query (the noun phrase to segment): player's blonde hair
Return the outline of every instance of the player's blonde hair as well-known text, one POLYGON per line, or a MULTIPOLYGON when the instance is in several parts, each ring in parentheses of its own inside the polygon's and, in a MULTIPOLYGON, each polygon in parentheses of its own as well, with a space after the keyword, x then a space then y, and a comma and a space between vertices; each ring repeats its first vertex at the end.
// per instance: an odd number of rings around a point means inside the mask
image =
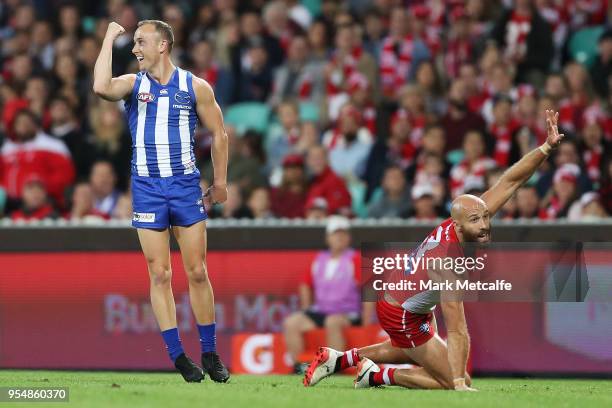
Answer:
POLYGON ((140 27, 146 24, 150 24, 154 26, 156 31, 159 33, 162 39, 168 42, 168 52, 171 53, 174 41, 174 36, 172 27, 167 23, 163 21, 159 20, 153 20, 149 19, 147 20, 142 20, 137 23, 137 27, 140 27))

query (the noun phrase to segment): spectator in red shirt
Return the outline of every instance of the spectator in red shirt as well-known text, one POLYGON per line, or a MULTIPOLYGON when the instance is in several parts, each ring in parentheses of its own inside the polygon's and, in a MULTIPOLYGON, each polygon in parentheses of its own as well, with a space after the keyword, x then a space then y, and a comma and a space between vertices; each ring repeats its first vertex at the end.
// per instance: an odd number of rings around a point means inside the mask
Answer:
POLYGON ((15 211, 11 215, 12 220, 41 220, 47 218, 57 218, 57 213, 49 201, 44 183, 38 175, 32 175, 23 185, 22 203, 21 208, 15 211))
POLYGON ((21 197, 24 184, 33 175, 38 175, 44 183, 51 198, 62 207, 64 190, 74 181, 75 171, 70 154, 64 143, 44 133, 39 129, 38 120, 31 111, 24 109, 16 115, 14 123, 15 140, 5 140, 0 153, 0 185, 6 189, 9 198, 17 200, 21 197))
POLYGON ((514 132, 518 129, 519 123, 512 118, 512 100, 508 97, 504 95, 499 95, 494 98, 493 107, 493 121, 489 127, 489 132, 493 138, 495 143, 494 152, 494 158, 498 166, 503 167, 507 167, 509 162, 511 146, 514 132))
POLYGON ((594 93, 592 85, 586 69, 583 65, 577 62, 571 62, 564 67, 564 74, 568 90, 568 98, 559 102, 559 124, 565 129, 574 132, 578 132, 583 127, 585 120, 585 112, 593 100, 594 93))
POLYGON ((319 146, 315 146, 310 149, 307 156, 307 166, 313 177, 308 193, 307 203, 314 197, 322 197, 328 202, 328 214, 350 214, 351 210, 351 197, 349 192, 346 187, 345 182, 330 169, 328 162, 327 153, 323 147, 319 146))
POLYGON ((300 218, 304 216, 304 209, 306 201, 307 187, 305 176, 303 158, 299 155, 287 155, 283 161, 283 171, 281 185, 276 188, 272 188, 270 196, 271 202, 271 210, 276 217, 296 218, 300 218))

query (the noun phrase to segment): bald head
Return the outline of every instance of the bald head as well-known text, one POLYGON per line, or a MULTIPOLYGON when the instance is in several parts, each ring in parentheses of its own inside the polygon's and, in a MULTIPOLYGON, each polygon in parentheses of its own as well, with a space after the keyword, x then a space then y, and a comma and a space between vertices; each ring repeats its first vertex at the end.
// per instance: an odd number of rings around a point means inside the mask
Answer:
POLYGON ((452 203, 451 214, 456 230, 462 241, 473 242, 488 242, 490 238, 490 221, 488 208, 486 204, 481 198, 468 194, 458 196, 452 203))
POLYGON ((459 196, 453 200, 451 210, 451 216, 454 220, 458 220, 463 217, 471 210, 482 208, 486 209, 487 207, 483 200, 476 196, 469 194, 464 194, 459 196))

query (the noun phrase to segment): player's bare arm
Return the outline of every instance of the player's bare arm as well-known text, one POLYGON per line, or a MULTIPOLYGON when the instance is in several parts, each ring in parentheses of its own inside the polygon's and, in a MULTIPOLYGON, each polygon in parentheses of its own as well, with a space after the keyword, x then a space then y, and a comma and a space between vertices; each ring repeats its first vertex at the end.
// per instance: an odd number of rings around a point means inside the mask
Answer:
POLYGON ((228 140, 224 125, 223 116, 220 108, 215 99, 213 90, 207 82, 194 76, 193 83, 197 104, 197 113, 200 120, 213 134, 211 154, 214 172, 212 185, 206 198, 213 204, 224 202, 227 198, 227 175, 228 153, 228 140))
POLYGON ((462 301, 442 301, 440 304, 447 330, 448 359, 453 379, 455 390, 462 391, 475 390, 467 386, 465 376, 468 356, 469 354, 470 340, 462 301))
POLYGON ((118 101, 124 99, 131 91, 134 85, 136 74, 128 74, 113 78, 112 75, 112 52, 113 44, 117 37, 124 33, 125 29, 120 25, 115 22, 111 22, 108 27, 100 52, 95 64, 93 90, 95 94, 106 100, 113 101, 118 101))
POLYGON ((486 204, 492 216, 507 202, 517 189, 529 179, 537 169, 547 158, 551 151, 559 145, 565 135, 559 133, 557 124, 558 120, 558 113, 547 109, 546 114, 547 132, 548 134, 546 142, 541 146, 533 150, 512 166, 505 172, 496 184, 484 193, 481 197, 486 204))

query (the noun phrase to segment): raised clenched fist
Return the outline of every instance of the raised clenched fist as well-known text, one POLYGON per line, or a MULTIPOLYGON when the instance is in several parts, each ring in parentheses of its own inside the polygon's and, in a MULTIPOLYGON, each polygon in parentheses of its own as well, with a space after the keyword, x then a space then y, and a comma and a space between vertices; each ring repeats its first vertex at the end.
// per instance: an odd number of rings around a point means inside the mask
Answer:
POLYGON ((108 28, 107 27, 106 37, 113 39, 113 40, 125 32, 125 30, 122 26, 115 22, 110 22, 108 28))

